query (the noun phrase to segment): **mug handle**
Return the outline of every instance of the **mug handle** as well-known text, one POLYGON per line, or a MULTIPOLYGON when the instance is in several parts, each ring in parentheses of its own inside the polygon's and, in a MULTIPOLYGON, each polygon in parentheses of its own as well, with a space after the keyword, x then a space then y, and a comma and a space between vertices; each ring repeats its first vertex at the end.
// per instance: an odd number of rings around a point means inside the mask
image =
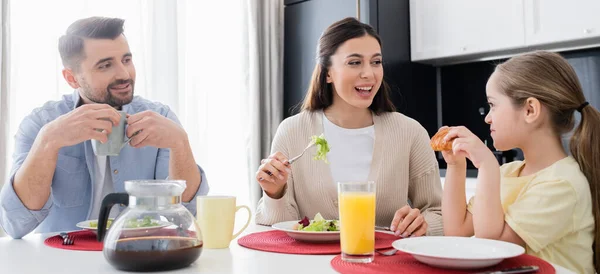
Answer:
POLYGON ((242 228, 236 233, 232 236, 232 239, 234 239, 238 237, 247 227, 250 223, 251 219, 251 211, 248 206, 243 205, 241 206, 237 206, 236 209, 236 215, 238 211, 243 208, 247 210, 248 212, 248 218, 246 223, 243 228, 242 228))
POLYGON ((132 138, 134 137, 142 131, 142 130, 135 132, 131 137, 127 137, 126 133, 124 136, 124 138, 123 142, 125 142, 121 145, 121 149, 125 147, 125 145, 129 144, 132 138))
POLYGON ((130 142, 133 137, 133 135, 131 138, 126 136, 125 134, 125 139, 124 139, 122 144, 121 145, 121 149, 123 149, 126 145, 130 143, 130 142))

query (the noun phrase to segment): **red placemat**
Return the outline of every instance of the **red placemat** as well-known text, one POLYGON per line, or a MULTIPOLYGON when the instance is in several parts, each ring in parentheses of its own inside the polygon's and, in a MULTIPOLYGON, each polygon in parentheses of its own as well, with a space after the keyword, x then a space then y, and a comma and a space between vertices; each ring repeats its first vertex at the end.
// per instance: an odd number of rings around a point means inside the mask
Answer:
POLYGON ((56 248, 72 250, 93 251, 102 251, 103 247, 103 243, 97 241, 96 234, 90 231, 78 231, 67 233, 73 240, 73 245, 63 245, 63 238, 59 235, 53 236, 46 239, 44 243, 48 246, 56 248))
POLYGON ((425 273, 429 274, 446 273, 455 274, 470 273, 503 269, 528 265, 535 265, 539 267, 538 273, 543 274, 554 274, 555 270, 553 266, 547 262, 539 258, 525 254, 517 257, 503 260, 499 265, 486 268, 474 270, 455 270, 438 268, 423 264, 416 260, 412 255, 398 251, 397 255, 391 256, 376 255, 374 262, 365 264, 357 263, 342 262, 341 255, 334 257, 331 262, 333 269, 340 273, 346 274, 395 273, 393 274, 410 273, 425 273))
MULTIPOLYGON (((289 236, 285 232, 274 230, 271 231, 259 232, 250 234, 238 239, 238 244, 247 248, 271 252, 291 254, 301 254, 324 255, 341 254, 340 242, 326 243, 313 243, 297 241, 289 236)), ((376 232, 375 243, 375 249, 392 248, 392 242, 400 238, 390 234, 376 232)))

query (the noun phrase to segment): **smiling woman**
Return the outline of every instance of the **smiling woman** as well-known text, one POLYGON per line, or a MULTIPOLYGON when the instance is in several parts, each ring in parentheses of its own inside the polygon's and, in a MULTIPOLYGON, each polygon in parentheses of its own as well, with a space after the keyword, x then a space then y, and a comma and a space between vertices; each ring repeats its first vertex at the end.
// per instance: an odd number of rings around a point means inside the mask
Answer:
MULTIPOLYGON (((303 106, 302 112, 283 121, 280 125, 273 141, 271 155, 263 161, 256 174, 256 180, 265 193, 257 208, 256 221, 261 224, 269 224, 300 219, 301 216, 313 216, 320 211, 326 220, 338 219, 338 207, 337 182, 377 181, 376 223, 381 226, 389 226, 398 235, 442 235, 441 204, 441 185, 435 156, 429 145, 429 136, 423 127, 414 120, 396 112, 389 95, 389 90, 383 79, 383 59, 380 38, 373 28, 353 18, 346 18, 331 25, 323 33, 317 46, 317 62, 303 106), (299 155, 310 137, 322 135, 326 138, 330 150, 326 157, 328 164, 324 161, 315 161, 310 157, 302 157, 290 164, 287 157, 299 155)), ((315 147, 306 152, 315 155, 315 147)))

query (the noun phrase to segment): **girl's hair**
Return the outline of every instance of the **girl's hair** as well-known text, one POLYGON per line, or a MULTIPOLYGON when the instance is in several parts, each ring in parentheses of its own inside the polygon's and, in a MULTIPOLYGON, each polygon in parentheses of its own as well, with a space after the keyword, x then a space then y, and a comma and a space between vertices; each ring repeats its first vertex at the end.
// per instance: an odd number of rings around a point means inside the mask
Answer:
MULTIPOLYGON (((332 84, 327 83, 327 76, 328 70, 331 65, 331 57, 343 43, 351 39, 362 37, 367 35, 376 39, 381 47, 381 42, 379 37, 375 30, 370 26, 361 22, 354 18, 349 17, 334 23, 326 29, 319 39, 319 43, 317 47, 317 63, 312 75, 310 84, 302 106, 302 110, 314 111, 317 110, 322 110, 332 105, 333 101, 333 91, 332 84)), ((390 98, 390 88, 382 79, 382 84, 369 107, 376 115, 382 112, 394 112, 395 108, 393 103, 390 98)))
POLYGON ((548 109, 553 128, 559 137, 573 129, 575 122, 574 111, 581 111, 581 120, 570 140, 570 151, 588 180, 592 197, 593 212, 595 221, 594 254, 595 271, 600 273, 600 137, 600 112, 587 103, 575 71, 566 60, 558 54, 545 51, 537 51, 512 58, 496 67, 500 88, 512 101, 518 107, 523 106, 528 98, 536 98, 548 109))

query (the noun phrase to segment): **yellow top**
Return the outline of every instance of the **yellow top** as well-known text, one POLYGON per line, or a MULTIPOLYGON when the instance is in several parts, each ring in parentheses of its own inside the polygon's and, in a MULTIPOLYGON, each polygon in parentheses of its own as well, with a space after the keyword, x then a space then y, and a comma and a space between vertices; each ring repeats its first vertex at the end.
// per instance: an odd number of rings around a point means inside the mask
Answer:
MULTIPOLYGON (((556 162, 552 165, 532 175, 519 177, 519 173, 525 165, 525 161, 517 161, 506 164, 501 167, 501 200, 505 215, 505 222, 526 242, 526 253, 536 256, 569 269, 578 273, 594 273, 593 259, 594 223, 591 195, 587 179, 581 171, 577 162, 570 156, 556 162)), ((472 213, 473 197, 469 203, 468 210, 472 213)))

